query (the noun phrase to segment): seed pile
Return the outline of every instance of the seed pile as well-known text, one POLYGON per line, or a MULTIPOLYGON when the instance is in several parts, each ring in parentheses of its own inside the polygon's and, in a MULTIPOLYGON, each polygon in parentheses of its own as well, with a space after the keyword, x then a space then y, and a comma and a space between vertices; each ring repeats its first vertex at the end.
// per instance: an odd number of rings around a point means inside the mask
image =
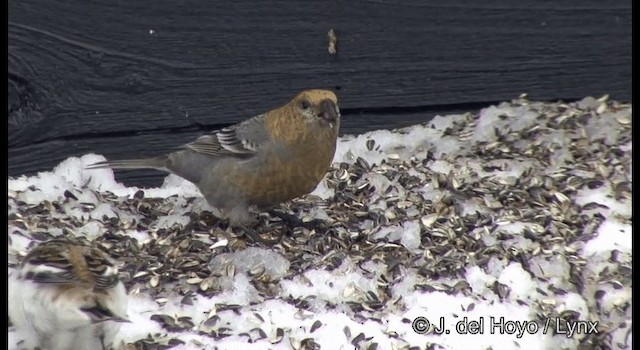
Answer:
MULTIPOLYGON (((9 267, 38 242, 65 235, 86 235, 120 262, 121 277, 134 300, 150 299, 157 309, 137 316, 159 327, 159 331, 132 339, 124 333, 123 349, 165 349, 180 345, 211 348, 226 338, 278 348, 320 349, 322 339, 314 337, 334 325, 315 316, 322 310, 339 313, 356 323, 379 326, 359 331, 345 324, 335 336, 358 348, 439 349, 442 345, 435 334, 417 335, 411 330, 411 319, 402 316, 402 332, 390 329, 390 315, 405 315, 415 304, 407 295, 417 292, 463 296, 473 300, 456 312, 472 312, 477 304, 512 302, 529 309, 528 319, 542 326, 547 318, 599 321, 598 334, 548 335, 564 348, 624 348, 631 339, 631 250, 615 244, 596 253, 593 247, 605 244, 607 235, 624 235, 630 241, 631 209, 631 106, 604 98, 586 98, 576 103, 535 103, 524 97, 479 112, 437 118, 427 125, 343 138, 332 170, 316 192, 275 209, 299 219, 287 220, 265 213, 260 214, 259 235, 276 243, 265 247, 218 219, 199 196, 152 198, 143 189, 128 197, 97 189, 91 182, 59 189, 59 195, 42 195, 42 188, 9 183, 9 267), (286 303, 303 329, 280 324, 258 306, 277 302, 286 303), (206 310, 198 301, 213 299, 206 310), (243 320, 235 323, 229 321, 234 314, 243 320), (535 287, 523 291, 523 281, 535 287), (477 275, 485 276, 486 283, 477 282, 477 275), (360 280, 348 281, 356 273, 360 280), (404 137, 404 144, 392 136, 404 137)), ((524 339, 509 338, 517 348, 526 344, 524 339)))

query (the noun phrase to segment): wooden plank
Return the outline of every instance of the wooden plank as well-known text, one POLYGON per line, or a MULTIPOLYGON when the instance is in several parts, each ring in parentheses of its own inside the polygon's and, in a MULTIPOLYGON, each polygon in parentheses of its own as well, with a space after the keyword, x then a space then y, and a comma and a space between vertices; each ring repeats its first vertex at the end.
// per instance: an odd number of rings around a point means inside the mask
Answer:
MULTIPOLYGON (((9 174, 14 177, 23 174, 33 175, 40 171, 48 171, 70 156, 79 157, 88 153, 94 153, 103 155, 109 159, 120 159, 153 156, 173 151, 177 147, 194 139, 208 130, 179 130, 171 132, 161 131, 139 133, 135 135, 109 135, 63 140, 46 141, 25 146, 9 148, 9 174)), ((442 115, 443 111, 434 110, 426 112, 422 111, 403 115, 402 121, 396 120, 394 113, 386 113, 368 114, 369 125, 365 128, 348 117, 343 119, 341 134, 355 134, 365 131, 408 126, 427 122, 437 115, 442 115)), ((151 170, 142 170, 138 171, 116 171, 116 179, 129 185, 142 186, 160 186, 166 174, 151 170)), ((447 108, 446 113, 464 113, 475 109, 480 110, 475 106, 469 106, 459 110, 447 108)), ((353 116, 360 112, 354 112, 353 116)))
MULTIPOLYGON (((367 130, 376 111, 394 109, 397 116, 380 123, 391 127, 405 124, 416 110, 508 100, 525 91, 534 99, 577 98, 608 93, 615 99, 631 100, 631 1, 594 0, 557 2, 527 0, 515 2, 506 0, 441 2, 429 0, 328 1, 316 2, 288 1, 246 1, 212 3, 204 0, 168 1, 107 1, 100 3, 77 0, 63 1, 26 0, 9 2, 9 136, 10 174, 34 172, 34 166, 51 167, 51 162, 28 161, 19 151, 36 150, 41 144, 62 145, 60 156, 78 154, 70 145, 87 143, 93 138, 136 138, 140 132, 164 133, 213 128, 238 121, 284 103, 299 90, 311 87, 337 88, 343 110, 352 112, 353 131, 367 130), (327 53, 326 33, 331 27, 338 33, 338 53, 335 57, 327 53)), ((108 146, 114 148, 131 145, 129 141, 108 146)))

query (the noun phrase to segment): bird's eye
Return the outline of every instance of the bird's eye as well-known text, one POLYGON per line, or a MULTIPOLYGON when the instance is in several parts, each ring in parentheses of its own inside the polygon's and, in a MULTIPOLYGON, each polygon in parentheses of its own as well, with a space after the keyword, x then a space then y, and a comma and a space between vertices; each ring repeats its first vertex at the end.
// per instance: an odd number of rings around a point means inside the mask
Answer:
POLYGON ((306 100, 302 100, 300 103, 300 108, 304 110, 311 108, 311 104, 310 102, 306 100))

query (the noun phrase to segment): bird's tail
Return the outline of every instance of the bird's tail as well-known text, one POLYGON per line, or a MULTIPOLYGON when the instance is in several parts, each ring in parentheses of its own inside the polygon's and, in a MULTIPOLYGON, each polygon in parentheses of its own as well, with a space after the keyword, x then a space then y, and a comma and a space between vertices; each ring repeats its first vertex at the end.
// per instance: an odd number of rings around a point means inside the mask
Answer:
POLYGON ((169 170, 166 167, 166 156, 161 156, 161 157, 138 159, 117 160, 107 161, 98 162, 87 166, 86 169, 99 169, 103 168, 120 169, 155 169, 167 171, 169 170))

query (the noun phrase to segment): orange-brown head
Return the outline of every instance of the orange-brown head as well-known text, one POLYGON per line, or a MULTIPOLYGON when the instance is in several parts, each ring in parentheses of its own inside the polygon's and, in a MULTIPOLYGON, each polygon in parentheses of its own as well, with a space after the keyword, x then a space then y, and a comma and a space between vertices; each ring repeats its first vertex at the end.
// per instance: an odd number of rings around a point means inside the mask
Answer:
POLYGON ((338 105, 337 97, 332 91, 317 89, 303 91, 297 95, 287 104, 277 109, 267 113, 266 125, 271 135, 288 143, 309 142, 313 144, 317 141, 323 142, 330 141, 335 144, 340 124, 340 111, 338 105))

